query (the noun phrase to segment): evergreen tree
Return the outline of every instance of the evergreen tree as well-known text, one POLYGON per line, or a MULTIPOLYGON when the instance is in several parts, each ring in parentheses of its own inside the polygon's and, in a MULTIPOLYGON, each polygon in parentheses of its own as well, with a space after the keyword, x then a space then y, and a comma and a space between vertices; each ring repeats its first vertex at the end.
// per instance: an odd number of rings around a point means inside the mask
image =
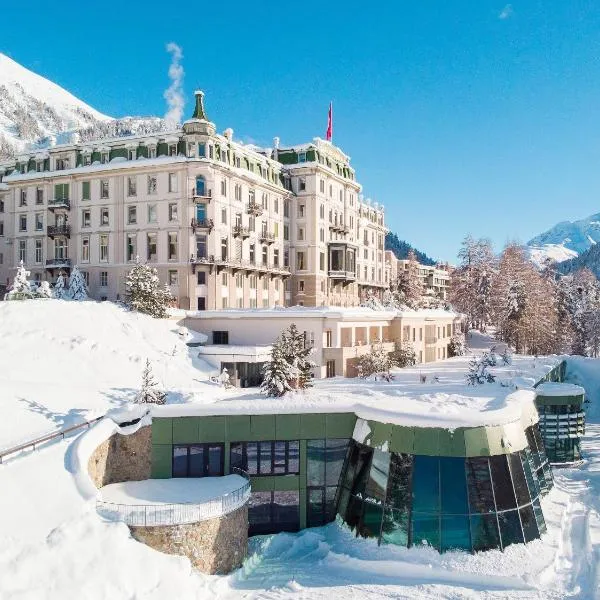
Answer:
POLYGON ((136 397, 135 402, 137 403, 141 403, 166 404, 166 393, 159 389, 158 384, 154 378, 152 373, 149 359, 147 358, 145 367, 142 374, 142 385, 140 390, 136 397))
POLYGON ((371 348, 369 352, 361 356, 357 360, 357 369, 359 376, 364 378, 376 375, 380 375, 385 379, 389 381, 391 378, 390 370, 397 365, 396 364, 394 357, 384 350, 382 343, 378 341, 371 344, 371 348))
POLYGON ((391 354, 391 358, 394 365, 401 368, 416 365, 416 353, 413 346, 410 342, 406 342, 396 341, 394 350, 391 354))
POLYGON ((448 357, 452 357, 463 356, 466 354, 466 348, 465 339, 463 334, 456 334, 452 336, 448 345, 448 357))
POLYGON ((403 269, 399 272, 395 281, 391 282, 389 290, 391 297, 389 304, 399 309, 406 307, 413 309, 417 309, 422 307, 424 303, 423 299, 424 291, 423 283, 419 273, 419 264, 414 250, 408 251, 408 260, 407 267, 403 269))
POLYGON ((281 397, 294 388, 289 384, 298 378, 298 371, 286 358, 286 350, 284 347, 283 337, 279 337, 273 345, 271 357, 271 360, 266 363, 263 370, 263 380, 260 387, 261 391, 272 397, 281 397))
POLYGON ((285 360, 294 368, 297 374, 297 380, 291 384, 297 388, 302 389, 307 388, 312 386, 312 370, 316 364, 309 358, 313 351, 312 347, 306 343, 305 335, 297 329, 296 324, 291 324, 288 329, 283 331, 281 335, 282 343, 282 348, 285 360))
POLYGON ((86 300, 88 299, 87 288, 84 276, 76 265, 72 270, 69 281, 68 295, 70 299, 78 301, 86 300))
POLYGON ((50 286, 48 281, 42 281, 36 291, 36 296, 39 298, 52 298, 53 296, 52 290, 50 286))
POLYGON ((127 303, 130 309, 147 314, 157 318, 165 318, 167 315, 167 309, 170 303, 170 291, 168 298, 160 284, 156 269, 141 263, 138 256, 135 265, 128 274, 126 279, 127 299, 127 303))
POLYGON ((9 300, 20 300, 33 298, 34 296, 32 289, 31 283, 28 279, 30 272, 26 270, 23 261, 21 260, 15 276, 11 290, 4 296, 9 300))
POLYGON ((58 276, 53 290, 54 296, 57 299, 64 299, 68 298, 68 290, 66 286, 64 276, 61 272, 58 276))

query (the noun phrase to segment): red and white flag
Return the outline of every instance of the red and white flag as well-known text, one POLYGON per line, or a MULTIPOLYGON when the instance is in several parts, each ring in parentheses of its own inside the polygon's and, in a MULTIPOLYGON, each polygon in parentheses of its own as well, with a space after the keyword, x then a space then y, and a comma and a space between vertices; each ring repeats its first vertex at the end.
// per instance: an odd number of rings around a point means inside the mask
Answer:
POLYGON ((333 127, 333 119, 332 102, 330 102, 329 110, 328 115, 328 124, 326 134, 326 140, 330 142, 332 141, 333 127))

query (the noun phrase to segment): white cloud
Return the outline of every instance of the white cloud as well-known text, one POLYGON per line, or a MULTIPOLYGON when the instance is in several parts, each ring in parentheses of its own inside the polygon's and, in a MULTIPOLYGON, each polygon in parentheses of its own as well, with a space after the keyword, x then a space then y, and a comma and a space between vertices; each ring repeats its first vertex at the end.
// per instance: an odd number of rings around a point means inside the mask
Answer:
POLYGON ((174 126, 181 123, 182 119, 185 102, 185 97, 183 91, 183 86, 184 70, 179 61, 183 58, 182 48, 173 42, 170 42, 166 47, 167 52, 171 53, 171 62, 168 73, 171 83, 163 95, 168 104, 168 110, 165 116, 165 120, 174 126))
POLYGON ((499 12, 498 18, 502 20, 505 20, 513 16, 514 12, 512 5, 513 4, 506 4, 500 13, 499 12))

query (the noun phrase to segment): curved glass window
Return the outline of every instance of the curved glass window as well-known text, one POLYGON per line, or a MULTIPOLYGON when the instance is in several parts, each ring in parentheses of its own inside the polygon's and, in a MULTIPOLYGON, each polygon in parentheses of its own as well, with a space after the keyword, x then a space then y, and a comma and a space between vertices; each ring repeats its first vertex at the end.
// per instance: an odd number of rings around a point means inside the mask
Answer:
MULTIPOLYGON (((341 478, 342 484, 339 495, 338 510, 343 519, 362 536, 376 538, 381 542, 406 546, 429 545, 443 552, 452 549, 479 551, 530 541, 539 537, 546 527, 539 500, 541 488, 537 475, 532 452, 529 448, 512 454, 473 458, 443 457, 389 453, 351 442, 341 478)), ((538 468, 544 469, 541 460, 538 468)))
POLYGON ((196 179, 196 195, 199 196, 206 196, 206 184, 205 180, 203 176, 197 176, 196 179))

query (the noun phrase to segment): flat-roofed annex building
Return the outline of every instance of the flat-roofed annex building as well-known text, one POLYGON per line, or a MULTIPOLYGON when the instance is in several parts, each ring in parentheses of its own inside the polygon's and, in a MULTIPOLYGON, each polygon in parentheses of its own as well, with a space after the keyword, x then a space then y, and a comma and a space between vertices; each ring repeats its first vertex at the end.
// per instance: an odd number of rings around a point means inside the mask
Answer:
POLYGON ((146 135, 120 137, 51 147, 23 154, 14 161, 0 164, 0 283, 12 282, 15 268, 22 259, 34 279, 54 282, 59 273, 68 274, 75 263, 83 271, 94 299, 118 300, 124 298, 126 274, 137 257, 157 268, 161 281, 168 283, 179 307, 195 310, 306 305, 357 306, 368 291, 380 294, 387 285, 383 260, 384 208, 363 200, 347 155, 330 143, 317 139, 300 147, 261 149, 234 141, 231 128, 218 135, 215 124, 206 116, 202 92, 197 92, 194 114, 177 130, 146 135))

